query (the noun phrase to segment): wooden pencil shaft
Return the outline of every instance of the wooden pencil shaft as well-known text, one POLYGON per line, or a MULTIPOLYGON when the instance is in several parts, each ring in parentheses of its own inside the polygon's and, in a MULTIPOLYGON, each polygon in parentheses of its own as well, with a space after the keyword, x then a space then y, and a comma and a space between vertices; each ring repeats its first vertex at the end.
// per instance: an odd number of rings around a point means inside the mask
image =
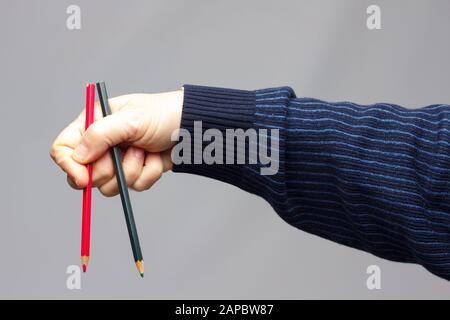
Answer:
MULTIPOLYGON (((122 157, 120 149, 116 146, 110 149, 111 155, 116 174, 117 181, 120 195, 128 232, 135 261, 143 260, 137 231, 130 199, 122 164, 122 157)), ((102 111, 104 117, 111 115, 105 83, 103 82, 97 84, 97 88, 102 111)))
MULTIPOLYGON (((88 184, 83 190, 82 214, 81 241, 81 252, 83 267, 83 271, 86 272, 87 262, 89 258, 90 250, 90 235, 91 213, 92 189, 92 165, 88 163, 87 167, 89 180, 88 179, 88 184)), ((91 125, 94 120, 94 112, 95 90, 95 85, 90 83, 86 87, 86 100, 85 123, 85 130, 91 125)))
POLYGON ((127 186, 121 162, 122 162, 121 150, 117 147, 113 147, 111 151, 111 155, 112 157, 117 179, 122 206, 125 214, 126 224, 128 232, 132 246, 133 254, 135 261, 142 260, 142 255, 139 242, 138 235, 134 219, 134 216, 127 186))

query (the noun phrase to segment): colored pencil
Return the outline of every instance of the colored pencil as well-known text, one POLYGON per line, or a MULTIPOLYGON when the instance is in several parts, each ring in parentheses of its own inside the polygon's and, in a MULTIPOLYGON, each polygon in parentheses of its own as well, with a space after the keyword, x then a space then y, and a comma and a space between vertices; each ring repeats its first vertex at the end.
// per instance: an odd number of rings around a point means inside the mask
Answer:
MULTIPOLYGON (((88 175, 89 177, 88 184, 83 190, 82 220, 81 252, 81 260, 83 272, 86 272, 89 260, 90 252, 90 233, 91 211, 92 187, 92 164, 87 164, 88 175)), ((85 130, 91 125, 94 120, 94 112, 95 90, 95 85, 91 83, 86 85, 86 101, 85 130)))
MULTIPOLYGON (((121 151, 118 146, 111 147, 111 154, 113 162, 117 180, 120 195, 123 209, 131 245, 136 266, 141 276, 144 277, 144 264, 136 226, 128 190, 124 173, 122 166, 122 160, 121 151)), ((102 111, 104 117, 111 115, 111 114, 105 82, 101 82, 96 84, 102 111)))

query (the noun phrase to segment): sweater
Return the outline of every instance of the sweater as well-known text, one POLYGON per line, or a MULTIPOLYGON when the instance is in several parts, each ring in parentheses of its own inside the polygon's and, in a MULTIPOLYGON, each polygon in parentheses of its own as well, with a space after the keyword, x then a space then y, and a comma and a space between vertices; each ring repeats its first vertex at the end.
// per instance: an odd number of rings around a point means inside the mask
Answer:
POLYGON ((450 280, 450 106, 443 104, 431 105, 414 110, 387 103, 364 105, 348 102, 327 102, 313 98, 297 97, 291 87, 280 87, 252 91, 185 85, 181 127, 194 135, 194 123, 202 120, 202 131, 216 129, 225 134, 226 129, 278 129, 278 171, 271 175, 263 175, 259 169, 263 164, 180 163, 173 166, 173 171, 200 175, 231 184, 266 199, 283 220, 297 228, 320 237, 394 261, 420 264, 435 275, 450 280))

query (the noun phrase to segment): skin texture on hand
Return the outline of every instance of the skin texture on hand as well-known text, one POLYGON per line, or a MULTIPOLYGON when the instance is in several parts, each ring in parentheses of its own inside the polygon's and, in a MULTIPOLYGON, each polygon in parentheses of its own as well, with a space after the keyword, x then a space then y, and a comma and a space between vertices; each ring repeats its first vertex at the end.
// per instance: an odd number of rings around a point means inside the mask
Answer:
POLYGON ((93 186, 98 188, 104 196, 114 196, 118 194, 118 188, 113 165, 109 150, 113 146, 118 145, 123 151, 123 168, 128 186, 137 191, 142 191, 151 187, 161 176, 166 171, 172 168, 170 153, 174 143, 171 139, 171 134, 180 127, 183 99, 183 90, 154 94, 130 94, 108 99, 113 115, 103 118, 99 102, 95 103, 95 122, 86 130, 84 129, 85 121, 85 110, 57 136, 50 149, 50 156, 67 174, 68 183, 75 189, 80 189, 86 186, 88 182, 88 174, 85 164, 93 162, 93 186))

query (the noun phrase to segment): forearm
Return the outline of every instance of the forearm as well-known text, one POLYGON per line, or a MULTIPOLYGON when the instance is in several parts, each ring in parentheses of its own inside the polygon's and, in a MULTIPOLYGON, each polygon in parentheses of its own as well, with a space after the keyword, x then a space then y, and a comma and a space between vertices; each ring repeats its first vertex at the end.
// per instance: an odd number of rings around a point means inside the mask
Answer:
POLYGON ((450 202, 448 194, 450 168, 449 145, 450 106, 432 106, 416 110, 408 110, 398 106, 383 104, 364 106, 348 103, 327 103, 316 99, 296 98, 292 90, 288 87, 254 91, 233 91, 196 87, 186 87, 182 126, 192 131, 194 120, 203 120, 203 132, 209 128, 219 128, 223 133, 226 128, 266 129, 270 136, 270 130, 279 130, 279 161, 276 175, 261 175, 262 164, 250 165, 233 165, 183 164, 174 166, 174 171, 195 173, 230 183, 265 198, 288 223, 313 234, 393 260, 420 263, 434 273, 450 280, 450 202))

